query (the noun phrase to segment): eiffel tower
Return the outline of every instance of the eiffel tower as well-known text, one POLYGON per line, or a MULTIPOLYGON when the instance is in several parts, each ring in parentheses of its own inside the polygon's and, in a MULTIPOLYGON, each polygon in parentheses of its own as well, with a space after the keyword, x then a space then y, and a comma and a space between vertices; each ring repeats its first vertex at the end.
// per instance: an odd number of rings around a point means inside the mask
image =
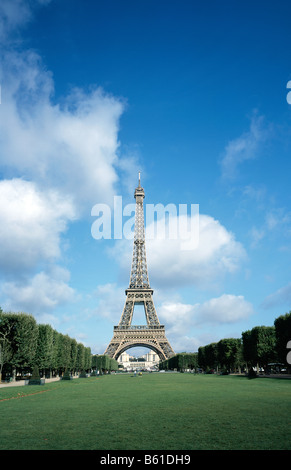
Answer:
POLYGON ((160 324, 155 308, 153 300, 153 289, 150 287, 147 268, 145 244, 144 214, 143 209, 143 200, 145 196, 144 190, 141 186, 139 172, 139 182, 138 186, 135 190, 134 196, 136 201, 135 224, 133 254, 129 288, 125 290, 126 299, 123 311, 118 326, 114 326, 114 334, 104 354, 116 359, 126 350, 130 348, 140 346, 148 348, 156 352, 161 360, 165 360, 175 354, 166 337, 164 325, 160 324), (147 324, 145 325, 131 325, 132 321, 135 305, 143 305, 147 324))

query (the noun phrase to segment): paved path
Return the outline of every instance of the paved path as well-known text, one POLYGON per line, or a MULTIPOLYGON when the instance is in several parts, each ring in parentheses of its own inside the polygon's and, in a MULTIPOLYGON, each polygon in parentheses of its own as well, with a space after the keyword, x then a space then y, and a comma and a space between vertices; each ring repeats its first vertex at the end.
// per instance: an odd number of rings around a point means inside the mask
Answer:
MULTIPOLYGON (((25 384, 25 380, 20 380, 18 381, 14 381, 7 383, 0 383, 0 388, 15 386, 24 386, 25 384)), ((56 378, 46 379, 45 378, 45 383, 55 382, 56 381, 60 381, 60 377, 54 377, 56 378)))

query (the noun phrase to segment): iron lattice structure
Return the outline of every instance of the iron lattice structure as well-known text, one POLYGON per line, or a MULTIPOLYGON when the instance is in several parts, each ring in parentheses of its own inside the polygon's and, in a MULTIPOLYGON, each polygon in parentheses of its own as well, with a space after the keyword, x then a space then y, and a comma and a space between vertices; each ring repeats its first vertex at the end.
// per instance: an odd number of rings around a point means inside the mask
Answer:
POLYGON ((139 184, 135 191, 134 196, 136 201, 135 224, 133 254, 129 288, 125 290, 126 295, 126 299, 123 311, 118 326, 114 326, 114 334, 104 354, 116 359, 126 350, 132 347, 141 346, 149 348, 156 352, 161 360, 167 359, 175 354, 165 334, 165 326, 160 324, 153 301, 153 289, 150 288, 147 266, 146 256, 143 201, 145 194, 140 182, 140 173, 139 176, 139 184), (146 325, 132 325, 134 310, 135 305, 143 305, 145 313, 146 325))

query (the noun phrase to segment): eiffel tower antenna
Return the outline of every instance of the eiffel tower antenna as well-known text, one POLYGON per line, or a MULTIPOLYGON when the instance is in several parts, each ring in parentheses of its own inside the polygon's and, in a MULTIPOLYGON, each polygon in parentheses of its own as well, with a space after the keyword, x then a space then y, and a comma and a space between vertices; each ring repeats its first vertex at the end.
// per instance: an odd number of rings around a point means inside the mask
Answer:
POLYGON ((136 201, 135 221, 135 225, 132 262, 129 286, 125 291, 126 299, 123 311, 118 326, 114 326, 114 332, 113 337, 104 354, 116 359, 126 350, 133 347, 140 346, 146 347, 156 352, 161 360, 165 360, 175 354, 170 344, 165 335, 165 326, 160 324, 153 301, 153 289, 150 287, 148 274, 146 257, 144 221, 143 200, 145 196, 144 190, 141 186, 140 181, 140 171, 139 174, 139 182, 138 186, 135 190, 134 197, 136 201), (141 325, 133 326, 132 321, 135 305, 143 305, 145 313, 146 325, 141 325))

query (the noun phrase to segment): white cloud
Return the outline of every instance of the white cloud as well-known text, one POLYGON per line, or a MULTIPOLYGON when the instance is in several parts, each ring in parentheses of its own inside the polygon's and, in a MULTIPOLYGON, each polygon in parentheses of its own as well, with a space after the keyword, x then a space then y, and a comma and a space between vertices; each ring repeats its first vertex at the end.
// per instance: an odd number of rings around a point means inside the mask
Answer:
POLYGON ((185 334, 188 330, 190 326, 198 326, 210 324, 218 324, 233 323, 249 317, 253 312, 253 308, 251 304, 245 300, 243 296, 239 295, 224 294, 219 297, 210 299, 201 304, 184 304, 180 302, 165 302, 160 305, 159 310, 159 316, 170 328, 171 333, 178 331, 185 334))
POLYGON ((70 276, 68 271, 59 267, 54 267, 51 273, 40 272, 27 281, 9 282, 4 283, 1 290, 6 297, 5 306, 6 310, 21 310, 43 317, 49 312, 61 304, 74 301, 76 297, 74 290, 68 285, 70 276))
POLYGON ((171 341, 169 336, 167 336, 170 343, 175 352, 175 353, 184 352, 197 352, 199 347, 204 343, 199 338, 199 337, 186 335, 182 336, 181 335, 176 337, 171 338, 171 341))
POLYGON ((61 237, 67 227, 68 222, 74 220, 75 216, 74 208, 69 199, 65 199, 56 191, 51 190, 44 193, 33 183, 18 179, 0 181, 0 243, 1 247, 0 256, 0 267, 2 272, 11 273, 20 276, 23 270, 32 269, 44 261, 54 261, 61 255, 61 237))
POLYGON ((269 131, 264 125, 264 118, 255 114, 251 120, 250 129, 239 137, 229 142, 225 149, 223 157, 221 161, 222 176, 225 178, 234 178, 237 174, 237 169, 240 164, 248 160, 257 158, 261 146, 267 139, 269 131))
POLYGON ((215 324, 226 323, 234 323, 241 320, 249 317, 253 312, 253 308, 251 304, 243 298, 245 297, 241 295, 238 296, 229 294, 224 294, 217 298, 213 298, 199 306, 198 310, 199 314, 198 322, 202 322, 215 324))
POLYGON ((45 187, 54 187, 74 198, 74 203, 80 208, 84 202, 95 203, 99 200, 106 203, 112 198, 114 186, 117 181, 115 166, 118 162, 117 152, 119 145, 118 138, 119 120, 125 106, 120 100, 105 93, 102 89, 97 87, 86 93, 82 90, 75 89, 63 100, 62 104, 53 102, 54 86, 51 73, 46 71, 39 56, 34 51, 27 51, 22 53, 10 52, 4 56, 1 80, 2 84, 2 102, 0 110, 0 141, 1 149, 0 162, 7 177, 11 173, 39 182, 45 187))
MULTIPOLYGON (((209 342, 216 341, 216 336, 220 334, 216 331, 221 324, 224 328, 228 325, 234 324, 249 317, 253 312, 253 308, 250 302, 246 301, 243 296, 239 295, 224 294, 219 297, 211 299, 200 304, 186 304, 180 301, 163 301, 157 308, 158 315, 160 322, 166 326, 166 335, 175 351, 197 351, 198 347, 209 342)), ((217 340, 221 339, 219 335, 217 340)))
MULTIPOLYGON (((194 285, 205 288, 220 282, 226 274, 233 273, 240 268, 242 262, 246 256, 244 248, 235 238, 235 236, 211 216, 200 214, 199 219, 199 242, 197 247, 192 250, 181 250, 181 239, 159 239, 155 238, 146 240, 146 248, 150 282, 155 287, 163 286, 164 287, 194 285)), ((111 251, 111 255, 115 257, 120 263, 121 268, 127 277, 130 270, 130 266, 133 246, 132 241, 128 240, 115 241, 115 246, 111 251)))
MULTIPOLYGON (((36 0, 32 3, 22 0, 2 0, 0 7, 0 41, 2 42, 0 75, 1 91, 0 124, 0 168, 4 178, 19 177, 42 184, 42 188, 54 188, 74 199, 74 203, 80 210, 84 203, 108 202, 112 199, 115 185, 118 181, 116 169, 127 167, 124 160, 117 155, 119 147, 118 135, 120 118, 125 106, 125 101, 104 92, 99 86, 93 86, 87 91, 77 88, 72 89, 67 95, 61 98, 55 97, 53 75, 45 66, 39 54, 33 50, 19 47, 20 35, 16 41, 14 34, 20 32, 22 27, 32 19, 36 8, 48 4, 50 0, 36 0)), ((129 164, 132 166, 132 157, 129 164)))

